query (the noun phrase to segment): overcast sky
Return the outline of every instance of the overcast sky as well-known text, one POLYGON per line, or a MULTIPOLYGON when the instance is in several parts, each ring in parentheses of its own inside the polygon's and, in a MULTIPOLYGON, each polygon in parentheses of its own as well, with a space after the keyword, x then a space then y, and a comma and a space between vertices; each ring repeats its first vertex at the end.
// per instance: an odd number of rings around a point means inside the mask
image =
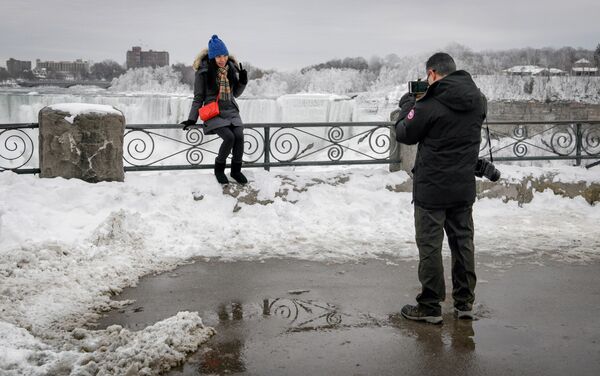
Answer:
POLYGON ((217 34, 225 41, 230 53, 261 68, 294 69, 336 58, 396 54, 404 56, 437 51, 452 43, 459 43, 476 51, 528 47, 559 47, 568 46, 594 49, 600 42, 600 0, 541 1, 513 0, 494 1, 480 0, 426 1, 376 0, 230 0, 226 1, 154 0, 0 0, 0 65, 11 57, 22 60, 73 60, 79 58, 97 62, 108 58, 124 64, 126 51, 135 45, 143 48, 169 52, 171 64, 181 62, 190 65, 197 53, 205 47, 212 34, 217 34))

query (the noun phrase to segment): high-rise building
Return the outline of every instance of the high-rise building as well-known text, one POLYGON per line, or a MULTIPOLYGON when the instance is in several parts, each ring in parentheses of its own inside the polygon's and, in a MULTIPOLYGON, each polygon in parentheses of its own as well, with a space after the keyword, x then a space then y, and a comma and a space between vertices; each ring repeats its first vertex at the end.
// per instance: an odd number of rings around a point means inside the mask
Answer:
POLYGON ((17 60, 13 58, 10 58, 10 59, 6 61, 7 70, 9 74, 13 76, 17 75, 26 71, 31 71, 31 61, 23 61, 17 60))
POLYGON ((73 61, 41 61, 40 59, 36 59, 36 70, 40 71, 42 70, 66 73, 70 74, 74 76, 81 75, 85 73, 89 72, 89 63, 80 59, 73 61))
POLYGON ((127 68, 150 67, 158 67, 165 66, 169 65, 169 56, 168 52, 164 51, 142 51, 141 47, 132 47, 132 50, 127 51, 126 58, 126 62, 127 68))

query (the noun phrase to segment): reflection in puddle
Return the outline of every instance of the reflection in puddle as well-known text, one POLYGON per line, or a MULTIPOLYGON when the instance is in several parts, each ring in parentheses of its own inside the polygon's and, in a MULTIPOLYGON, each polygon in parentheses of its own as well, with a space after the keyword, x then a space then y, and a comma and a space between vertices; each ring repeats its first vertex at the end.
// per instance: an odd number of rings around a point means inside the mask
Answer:
MULTIPOLYGON (((426 359, 444 354, 452 356, 459 355, 467 364, 475 349, 473 322, 469 320, 456 320, 450 315, 444 318, 444 326, 436 326, 413 322, 396 315, 379 318, 359 312, 347 313, 341 312, 339 307, 329 303, 307 299, 271 298, 262 300, 262 304, 232 302, 219 305, 215 312, 218 323, 213 324, 217 330, 217 335, 201 350, 192 357, 185 368, 194 367, 194 372, 184 374, 231 374, 247 372, 246 355, 258 346, 264 347, 269 341, 276 341, 305 332, 321 332, 328 336, 344 333, 344 338, 352 338, 353 329, 357 329, 364 335, 363 329, 389 328, 393 331, 399 329, 403 337, 415 339, 420 355, 426 359)), ((341 346, 351 343, 351 341, 340 342, 341 346)), ((360 343, 361 339, 355 338, 352 342, 360 343)))
POLYGON ((422 349, 424 354, 439 354, 440 351, 448 351, 466 354, 475 351, 473 320, 465 320, 455 319, 452 314, 444 314, 444 324, 440 326, 430 325, 405 319, 399 314, 389 315, 389 324, 394 327, 400 329, 402 333, 409 337, 416 339, 417 343, 422 349))
MULTIPOLYGON (((242 336, 235 336, 238 338, 229 338, 224 341, 213 344, 212 347, 205 347, 200 350, 201 359, 199 372, 202 374, 215 374, 246 372, 246 367, 243 358, 243 352, 244 344, 242 336)), ((243 305, 237 302, 232 302, 229 306, 224 304, 219 305, 216 313, 221 326, 226 327, 233 322, 242 321, 244 317, 243 305)))
MULTIPOLYGON (((342 314, 338 311, 337 307, 328 303, 315 302, 311 300, 289 299, 284 299, 279 298, 275 299, 263 299, 263 315, 268 316, 272 316, 288 320, 291 327, 290 330, 317 330, 327 328, 333 328, 342 324, 342 314)), ((349 317, 348 314, 343 316, 349 317)))

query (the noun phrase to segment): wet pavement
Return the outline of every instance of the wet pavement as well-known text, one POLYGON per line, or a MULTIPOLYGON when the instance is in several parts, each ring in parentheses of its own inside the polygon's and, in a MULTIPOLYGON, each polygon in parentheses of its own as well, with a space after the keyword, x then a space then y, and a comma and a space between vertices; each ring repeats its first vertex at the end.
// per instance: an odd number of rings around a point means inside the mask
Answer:
MULTIPOLYGON (((198 261, 161 275, 143 278, 136 288, 126 289, 117 299, 135 299, 135 303, 120 311, 111 312, 98 323, 101 328, 115 323, 136 331, 184 310, 199 312, 205 324, 216 328, 217 334, 181 366, 167 375, 237 374, 254 375, 600 375, 600 263, 577 265, 562 263, 478 257, 478 281, 475 321, 453 318, 451 297, 443 305, 443 325, 417 323, 400 318, 399 311, 404 304, 412 304, 419 288, 416 272, 417 262, 403 260, 371 261, 360 263, 325 263, 290 260, 267 260, 263 262, 236 262, 198 261)), ((447 280, 448 298, 452 284, 447 280)), ((446 260, 445 271, 450 270, 446 260)))

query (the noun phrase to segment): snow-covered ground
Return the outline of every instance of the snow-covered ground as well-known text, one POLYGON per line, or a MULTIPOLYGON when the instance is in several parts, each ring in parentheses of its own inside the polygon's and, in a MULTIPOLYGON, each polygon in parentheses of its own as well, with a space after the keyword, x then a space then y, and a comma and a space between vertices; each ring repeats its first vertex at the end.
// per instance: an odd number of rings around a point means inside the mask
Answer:
MULTIPOLYGON (((411 193, 396 193, 386 187, 405 183, 408 177, 404 172, 390 173, 384 168, 338 168, 314 169, 279 169, 268 172, 259 169, 245 170, 251 181, 250 188, 225 195, 209 171, 154 173, 128 173, 125 183, 89 184, 79 180, 45 179, 6 172, 0 173, 0 275, 0 370, 3 375, 90 374, 100 370, 108 374, 155 374, 180 361, 213 333, 212 329, 204 327, 197 313, 182 312, 137 333, 116 326, 96 331, 87 326, 101 311, 116 307, 110 297, 125 287, 133 285, 145 274, 169 269, 192 258, 244 259, 257 260, 274 257, 290 257, 310 260, 353 261, 365 258, 416 257, 411 193)), ((600 259, 600 211, 580 197, 567 199, 547 191, 535 194, 533 201, 520 207, 516 202, 503 203, 501 199, 482 199, 475 204, 476 246, 479 254, 535 257, 544 254, 559 260, 583 262, 600 259)), ((555 167, 551 168, 505 166, 501 168, 504 179, 519 179, 553 173, 556 181, 600 183, 600 168, 555 167)))

